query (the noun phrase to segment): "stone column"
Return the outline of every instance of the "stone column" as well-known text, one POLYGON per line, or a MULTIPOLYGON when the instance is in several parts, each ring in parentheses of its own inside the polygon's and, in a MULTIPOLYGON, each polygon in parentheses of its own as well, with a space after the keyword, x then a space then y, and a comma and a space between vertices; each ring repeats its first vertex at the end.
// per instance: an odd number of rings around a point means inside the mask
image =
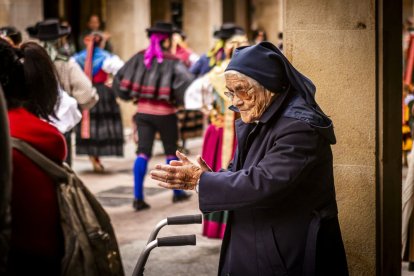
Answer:
POLYGON ((14 26, 21 31, 24 40, 28 38, 28 36, 25 30, 29 25, 33 25, 37 22, 43 20, 43 0, 0 0, 0 26, 9 25, 14 26))
MULTIPOLYGON (((111 41, 112 41, 115 53, 121 57, 125 61, 134 55, 134 54, 148 46, 147 32, 144 30, 150 26, 150 0, 107 0, 107 29, 112 35, 111 41)), ((129 102, 121 102, 121 107, 124 126, 130 127, 132 115, 136 112, 136 107, 129 102)))
POLYGON ((188 37, 188 44, 196 53, 201 54, 205 53, 213 44, 213 32, 221 26, 222 22, 222 4, 221 0, 183 0, 183 29, 186 33, 188 37))
POLYGON ((148 46, 148 42, 147 35, 145 29, 150 26, 150 4, 149 0, 142 0, 138 1, 132 0, 107 0, 107 30, 111 33, 113 42, 114 52, 120 56, 124 60, 128 59, 138 51, 148 46))
POLYGON ((151 25, 152 25, 157 21, 164 21, 171 22, 171 1, 169 0, 151 0, 151 8, 150 6, 151 12, 151 25))
POLYGON ((285 2, 285 53, 295 66, 315 83, 317 90, 316 97, 321 107, 333 119, 338 144, 333 146, 335 180, 340 222, 351 275, 376 275, 376 141, 378 133, 376 131, 376 104, 375 7, 373 2, 353 0, 348 1, 302 0, 290 0, 285 2))
POLYGON ((403 20, 405 21, 408 17, 412 17, 414 14, 414 5, 413 0, 403 0, 403 20))
POLYGON ((249 13, 248 6, 248 1, 246 0, 235 0, 235 8, 234 6, 235 12, 235 23, 240 26, 243 27, 246 32, 248 32, 250 28, 249 24, 248 11, 249 13))
POLYGON ((4 26, 9 24, 10 5, 10 0, 0 0, 0 26, 4 26))
POLYGON ((275 44, 278 42, 278 33, 283 31, 283 0, 253 0, 254 10, 253 22, 252 27, 255 29, 262 29, 266 31, 268 40, 275 44))

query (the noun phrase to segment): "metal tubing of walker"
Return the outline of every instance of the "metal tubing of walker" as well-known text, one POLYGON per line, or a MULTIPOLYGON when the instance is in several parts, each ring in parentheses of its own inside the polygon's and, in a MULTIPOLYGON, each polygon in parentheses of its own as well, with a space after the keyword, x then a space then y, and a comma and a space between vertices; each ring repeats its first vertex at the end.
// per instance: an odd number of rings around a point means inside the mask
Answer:
POLYGON ((161 229, 162 228, 168 224, 168 223, 167 219, 164 219, 159 222, 151 233, 149 238, 147 244, 149 244, 156 239, 156 238, 158 234, 161 229))
POLYGON ((158 241, 156 240, 153 241, 148 243, 147 245, 141 254, 139 258, 135 267, 132 275, 135 276, 143 276, 144 271, 145 269, 145 265, 147 261, 151 250, 157 247, 158 245, 158 241))

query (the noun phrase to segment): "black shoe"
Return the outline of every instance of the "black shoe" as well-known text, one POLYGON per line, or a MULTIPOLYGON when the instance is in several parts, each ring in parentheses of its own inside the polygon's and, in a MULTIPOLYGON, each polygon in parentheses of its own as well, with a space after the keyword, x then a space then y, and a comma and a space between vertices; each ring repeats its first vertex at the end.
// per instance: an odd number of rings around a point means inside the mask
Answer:
POLYGON ((150 204, 149 206, 145 201, 136 199, 134 199, 133 203, 133 207, 135 211, 139 211, 143 210, 148 209, 150 208, 150 204))
POLYGON ((173 201, 172 199, 173 203, 175 203, 185 201, 190 199, 192 195, 193 194, 183 193, 182 194, 176 195, 173 196, 173 201))
POLYGON ((408 271, 414 271, 414 262, 409 262, 408 269, 408 271))

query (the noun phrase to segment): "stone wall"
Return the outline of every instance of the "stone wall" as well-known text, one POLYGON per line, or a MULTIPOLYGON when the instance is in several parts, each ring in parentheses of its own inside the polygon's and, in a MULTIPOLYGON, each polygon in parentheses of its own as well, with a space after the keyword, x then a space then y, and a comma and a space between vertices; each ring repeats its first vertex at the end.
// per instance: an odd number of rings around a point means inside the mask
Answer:
POLYGON ((29 25, 33 25, 37 22, 43 20, 43 0, 0 0, 0 26, 9 25, 14 26, 21 31, 24 39, 28 37, 25 30, 29 25))
MULTIPOLYGON (((120 56, 125 61, 134 55, 134 54, 148 46, 148 39, 145 29, 150 26, 150 4, 149 0, 107 0, 107 28, 112 36, 111 40, 113 41, 114 52, 120 56)), ((136 106, 132 105, 132 103, 120 101, 124 126, 130 127, 133 115, 136 111, 136 106)))
MULTIPOLYGON (((257 29, 261 29, 266 31, 268 40, 275 44, 279 43, 278 42, 278 33, 283 31, 283 0, 253 0, 254 8, 254 15, 252 24, 252 28, 257 29)), ((285 1, 289 3, 289 0, 285 1)))
POLYGON ((213 32, 221 26, 222 22, 222 4, 221 0, 183 0, 183 29, 188 37, 188 44, 196 53, 201 54, 206 52, 212 46, 214 41, 213 36, 213 32))
POLYGON ((285 2, 285 53, 295 66, 315 83, 317 90, 316 97, 324 112, 333 118, 338 145, 333 146, 335 179, 340 222, 351 275, 375 275, 376 233, 376 153, 375 149, 376 133, 375 79, 376 75, 375 52, 375 12, 374 1, 368 1, 290 0, 285 2))
POLYGON ((151 15, 151 26, 152 24, 153 26, 156 21, 171 21, 171 1, 169 0, 151 0, 151 5, 150 9, 151 15))

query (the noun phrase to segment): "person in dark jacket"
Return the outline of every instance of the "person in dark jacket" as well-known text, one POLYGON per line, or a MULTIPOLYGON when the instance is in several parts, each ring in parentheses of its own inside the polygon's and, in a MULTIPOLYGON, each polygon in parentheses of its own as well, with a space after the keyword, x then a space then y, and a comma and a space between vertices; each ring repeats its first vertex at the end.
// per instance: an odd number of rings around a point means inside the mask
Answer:
POLYGON ((296 70, 276 47, 267 41, 254 46, 238 48, 225 72, 227 93, 233 104, 232 109, 240 113, 241 117, 235 124, 238 142, 237 152, 228 170, 219 172, 212 172, 199 157, 196 164, 188 160, 186 156, 177 151, 178 160, 168 165, 158 165, 151 173, 153 179, 160 181, 159 185, 166 188, 196 190, 199 194, 199 207, 203 213, 228 210, 230 214, 228 224, 223 241, 218 275, 348 275, 347 263, 338 220, 334 184, 331 145, 336 142, 332 122, 322 111, 315 101, 314 94, 316 89, 312 82, 296 70))
MULTIPOLYGON (((133 118, 137 129, 139 142, 137 152, 137 157, 134 163, 133 171, 134 175, 134 196, 133 207, 137 212, 151 207, 144 201, 143 184, 149 160, 152 155, 152 149, 157 131, 162 141, 166 157, 167 164, 172 160, 176 160, 175 152, 177 148, 178 135, 177 114, 177 106, 183 105, 184 93, 194 78, 188 71, 186 67, 178 58, 169 52, 171 45, 171 36, 173 32, 173 24, 166 22, 156 22, 156 24, 147 30, 150 41, 149 47, 130 58, 114 78, 113 87, 120 97, 125 100, 134 100, 137 104, 137 112, 133 118)), ((180 190, 174 190, 173 203, 188 200, 191 195, 180 190)))

